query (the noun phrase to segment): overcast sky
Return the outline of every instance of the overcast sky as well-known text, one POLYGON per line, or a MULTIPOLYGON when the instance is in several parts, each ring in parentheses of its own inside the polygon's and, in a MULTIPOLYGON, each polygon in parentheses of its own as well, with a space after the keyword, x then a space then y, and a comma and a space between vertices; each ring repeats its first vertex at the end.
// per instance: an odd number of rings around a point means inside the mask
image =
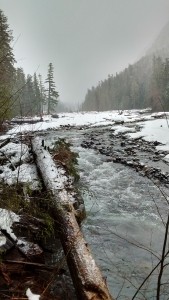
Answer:
POLYGON ((25 72, 32 74, 36 71, 42 74, 45 80, 49 62, 53 62, 56 85, 62 101, 70 103, 79 103, 83 101, 88 88, 97 84, 99 80, 103 80, 110 74, 114 74, 127 67, 129 63, 133 63, 144 54, 158 34, 163 26, 169 21, 169 0, 0 0, 0 7, 8 18, 8 22, 12 30, 15 40, 20 36, 14 47, 14 51, 18 66, 22 66, 25 72))

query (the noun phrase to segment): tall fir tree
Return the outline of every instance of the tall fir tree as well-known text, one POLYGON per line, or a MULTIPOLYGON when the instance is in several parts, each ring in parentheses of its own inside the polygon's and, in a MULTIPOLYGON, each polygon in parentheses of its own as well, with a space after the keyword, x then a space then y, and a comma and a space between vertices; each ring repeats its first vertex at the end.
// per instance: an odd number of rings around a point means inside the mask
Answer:
POLYGON ((57 92, 55 88, 56 88, 54 80, 54 69, 52 63, 49 63, 48 70, 47 78, 45 82, 47 83, 47 113, 49 114, 55 111, 56 106, 58 102, 59 93, 57 92))
POLYGON ((36 114, 41 115, 41 96, 39 84, 38 79, 36 73, 34 73, 33 80, 34 97, 35 100, 33 110, 35 115, 36 114))
POLYGON ((11 92, 12 94, 12 80, 15 72, 14 65, 15 60, 14 57, 12 50, 11 43, 13 39, 12 33, 10 29, 7 21, 7 17, 4 14, 2 10, 0 10, 0 113, 0 121, 2 122, 5 118, 9 116, 11 107, 13 103, 11 103, 12 101, 11 92))
POLYGON ((24 115, 27 116, 34 116, 35 114, 35 112, 34 107, 36 102, 35 101, 34 87, 33 83, 32 76, 28 74, 27 76, 26 83, 26 89, 25 106, 25 111, 24 115))
POLYGON ((14 103, 13 102, 12 116, 24 116, 25 112, 25 105, 26 87, 26 80, 24 72, 22 68, 17 68, 15 74, 15 80, 14 95, 16 92, 16 97, 14 103))
POLYGON ((43 115, 44 106, 47 102, 45 91, 45 87, 44 87, 42 79, 42 75, 40 74, 38 75, 39 83, 40 94, 41 102, 41 115, 43 115))

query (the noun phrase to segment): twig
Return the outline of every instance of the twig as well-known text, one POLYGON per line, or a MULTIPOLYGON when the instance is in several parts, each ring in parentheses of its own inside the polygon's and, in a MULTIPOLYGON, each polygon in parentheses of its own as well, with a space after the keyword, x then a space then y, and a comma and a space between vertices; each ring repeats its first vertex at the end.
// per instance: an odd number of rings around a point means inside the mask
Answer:
POLYGON ((25 265, 34 266, 40 268, 49 270, 53 271, 56 267, 51 267, 44 264, 42 264, 31 262, 23 261, 9 260, 5 260, 2 262, 7 263, 11 263, 25 265))
POLYGON ((164 241, 163 243, 162 256, 160 263, 160 270, 157 283, 157 295, 156 299, 159 300, 160 298, 160 297, 161 281, 163 273, 164 266, 165 254, 166 247, 168 235, 169 225, 169 213, 168 216, 166 226, 164 241))
MULTIPOLYGON (((157 264, 151 271, 147 276, 139 287, 134 295, 131 300, 135 299, 136 296, 142 287, 145 283, 150 277, 156 269, 157 269, 161 262, 161 259, 157 264)), ((168 255, 169 251, 165 254, 164 258, 165 257, 168 255)))

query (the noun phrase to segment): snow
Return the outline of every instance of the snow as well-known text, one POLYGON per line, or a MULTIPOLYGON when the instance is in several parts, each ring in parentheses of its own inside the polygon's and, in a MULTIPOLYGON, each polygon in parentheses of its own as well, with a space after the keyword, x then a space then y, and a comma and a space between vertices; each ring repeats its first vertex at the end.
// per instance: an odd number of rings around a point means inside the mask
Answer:
MULTIPOLYGON (((17 239, 11 228, 14 222, 19 222, 20 218, 20 217, 11 211, 4 209, 0 209, 0 229, 6 230, 7 233, 15 240, 17 239)), ((2 243, 2 239, 0 237, 0 243, 2 243)))
POLYGON ((10 185, 15 184, 19 179, 19 182, 28 184, 32 189, 37 189, 37 188, 39 184, 38 176, 36 166, 33 164, 27 163, 30 159, 29 149, 27 145, 23 143, 18 143, 10 142, 2 148, 0 150, 0 157, 5 157, 7 161, 6 164, 0 166, 0 179, 4 181, 4 183, 6 183, 10 185))
POLYGON ((6 237, 1 234, 0 235, 0 247, 1 247, 6 244, 6 237))
POLYGON ((73 190, 71 190, 72 186, 72 182, 71 178, 65 175, 65 170, 56 164, 48 151, 44 149, 41 145, 41 139, 37 137, 33 140, 33 148, 36 154, 37 158, 37 163, 41 171, 46 187, 55 194, 56 190, 60 200, 63 204, 71 203, 75 203, 75 199, 73 190), (65 189, 68 188, 69 192, 65 189))
MULTIPOLYGON (((35 131, 39 131, 53 129, 59 129, 62 125, 80 127, 86 126, 94 128, 96 126, 110 126, 116 136, 119 133, 127 134, 130 138, 135 139, 140 137, 147 141, 157 141, 163 144, 156 146, 157 150, 163 150, 169 152, 169 131, 168 124, 166 119, 169 115, 169 113, 160 112, 151 114, 149 110, 146 110, 128 110, 124 111, 90 112, 68 113, 62 113, 58 114, 59 118, 53 118, 49 115, 43 116, 43 122, 31 124, 14 125, 5 135, 0 137, 0 141, 3 141, 10 136, 15 137, 17 133, 25 133, 35 131)), ((30 156, 28 146, 22 142, 22 145, 16 141, 12 141, 0 149, 0 157, 5 156, 7 161, 6 164, 0 166, 0 179, 9 185, 14 184, 18 180, 23 183, 28 184, 32 189, 36 189, 39 185, 38 176, 35 165, 29 163, 30 156), (22 162, 19 167, 20 161, 22 162)), ((43 162, 42 156, 45 155, 44 159, 49 168, 46 170, 48 181, 55 183, 56 189, 62 189, 65 184, 66 178, 63 173, 63 170, 57 168, 57 174, 51 170, 56 167, 47 150, 45 153, 41 150, 38 154, 43 162)), ((168 162, 168 156, 166 156, 164 161, 168 162)), ((36 116, 33 120, 38 120, 36 116)))
POLYGON ((11 122, 12 120, 12 122, 21 121, 29 122, 30 121, 31 123, 32 119, 34 121, 41 121, 41 117, 37 116, 32 117, 34 118, 28 117, 18 117, 12 118, 11 122))
POLYGON ((115 126, 111 128, 114 132, 115 136, 116 135, 120 133, 122 133, 135 132, 136 130, 136 129, 132 127, 128 127, 120 125, 119 126, 115 126))
POLYGON ((165 156, 164 159, 168 164, 169 162, 169 154, 165 156))
POLYGON ((16 125, 10 130, 6 133, 10 136, 14 136, 18 133, 23 133, 31 131, 41 131, 51 129, 57 129, 61 126, 94 126, 113 125, 115 121, 126 122, 133 122, 137 120, 143 119, 143 120, 148 118, 151 119, 151 115, 149 116, 140 116, 140 111, 132 110, 134 111, 125 111, 121 114, 117 111, 95 112, 86 112, 58 114, 59 118, 53 118, 50 116, 43 117, 44 121, 33 124, 30 124, 16 125))
POLYGON ((140 132, 133 133, 129 133, 129 136, 134 139, 140 137, 147 141, 157 141, 165 145, 163 146, 156 146, 157 150, 160 150, 169 151, 169 128, 166 119, 155 119, 157 120, 153 120, 144 122, 137 124, 143 126, 140 132))
POLYGON ((0 155, 2 156, 4 152, 6 156, 9 157, 10 161, 10 162, 15 163, 20 161, 21 160, 26 160, 29 156, 28 150, 28 146, 23 143, 16 143, 10 142, 2 148, 0 150, 0 155))
POLYGON ((39 184, 38 176, 36 167, 34 164, 30 164, 26 163, 28 164, 23 164, 19 166, 13 171, 10 169, 8 165, 2 166, 1 169, 3 172, 4 173, 0 174, 0 179, 3 179, 4 183, 6 183, 9 185, 15 184, 18 181, 25 184, 30 185, 28 186, 34 190, 35 190, 38 188, 39 184))
POLYGON ((44 178, 43 178, 47 187, 51 190, 53 190, 53 188, 60 190, 64 189, 64 188, 67 183, 67 176, 65 176, 62 169, 58 167, 56 167, 56 165, 51 156, 50 153, 41 146, 41 139, 39 139, 38 137, 34 139, 33 143, 33 147, 34 151, 36 151, 38 165, 42 171, 44 178))
MULTIPOLYGON (((141 137, 147 141, 157 141, 163 144, 156 147, 159 150, 169 151, 169 131, 168 124, 166 119, 169 115, 169 113, 160 112, 151 114, 149 109, 146 110, 128 110, 124 111, 90 112, 68 113, 62 113, 58 114, 59 118, 53 118, 49 115, 43 116, 43 122, 31 124, 14 125, 5 135, 0 137, 0 140, 3 141, 10 136, 13 138, 18 133, 25 133, 35 131, 39 131, 53 129, 59 129, 62 125, 80 127, 86 126, 94 128, 96 126, 112 126, 111 128, 114 132, 115 135, 121 133, 126 134, 133 139, 141 137)), ((37 171, 35 166, 29 163, 29 150, 26 144, 22 143, 22 145, 14 141, 12 141, 0 149, 0 157, 5 156, 7 160, 6 164, 0 166, 0 179, 9 185, 14 184, 18 180, 23 183, 28 184, 33 189, 38 188, 39 184, 37 171), (18 166, 21 160, 22 164, 18 166)), ((43 151, 39 153, 40 157, 45 156, 44 159, 49 167, 47 171, 48 177, 48 181, 53 182, 58 189, 62 189, 65 184, 66 177, 64 175, 62 170, 58 168, 57 172, 57 177, 51 170, 55 168, 55 164, 51 158, 49 153, 46 151, 44 156, 43 151)), ((164 159, 168 162, 168 156, 164 159)), ((36 116, 33 120, 38 120, 36 116)))
POLYGON ((26 295, 28 298, 28 300, 39 300, 40 299, 40 295, 35 294, 34 295, 31 291, 29 287, 26 291, 26 295))
POLYGON ((10 135, 6 134, 2 135, 1 134, 0 139, 1 143, 7 139, 10 138, 10 135))

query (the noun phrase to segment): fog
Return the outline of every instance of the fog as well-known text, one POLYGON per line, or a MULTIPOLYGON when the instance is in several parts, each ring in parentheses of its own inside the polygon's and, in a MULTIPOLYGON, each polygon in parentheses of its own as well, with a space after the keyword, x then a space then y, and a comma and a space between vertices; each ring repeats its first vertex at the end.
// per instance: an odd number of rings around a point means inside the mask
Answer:
POLYGON ((87 89, 97 84, 99 80, 104 80, 110 74, 114 74, 120 71, 144 55, 162 28, 169 20, 169 0, 127 0, 57 0, 17 0, 13 1, 7 0, 0 0, 0 7, 8 18, 8 22, 13 31, 14 41, 14 52, 17 62, 17 66, 23 67, 25 72, 32 74, 35 72, 42 74, 45 81, 49 61, 53 63, 54 67, 56 85, 60 95, 60 98, 64 103, 75 104, 81 103, 84 99, 87 89))

